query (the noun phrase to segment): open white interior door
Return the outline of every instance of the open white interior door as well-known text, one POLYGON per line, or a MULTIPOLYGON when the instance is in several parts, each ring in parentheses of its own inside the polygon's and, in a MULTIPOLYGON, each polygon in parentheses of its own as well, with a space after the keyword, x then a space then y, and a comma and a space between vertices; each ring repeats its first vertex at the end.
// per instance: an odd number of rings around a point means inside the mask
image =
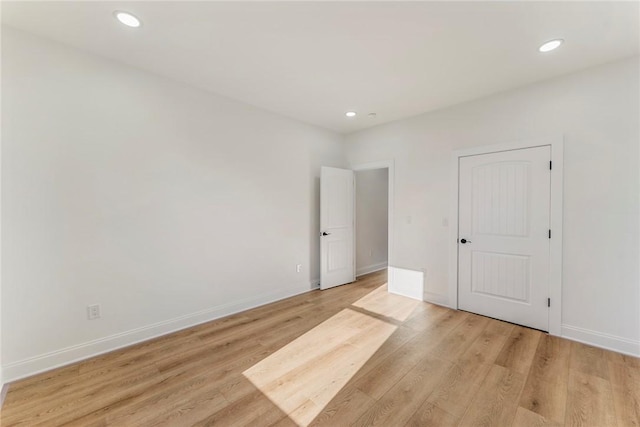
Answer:
POLYGON ((321 248, 321 266, 320 289, 326 289, 355 281, 354 234, 354 171, 329 167, 321 167, 321 216, 320 220, 321 248))

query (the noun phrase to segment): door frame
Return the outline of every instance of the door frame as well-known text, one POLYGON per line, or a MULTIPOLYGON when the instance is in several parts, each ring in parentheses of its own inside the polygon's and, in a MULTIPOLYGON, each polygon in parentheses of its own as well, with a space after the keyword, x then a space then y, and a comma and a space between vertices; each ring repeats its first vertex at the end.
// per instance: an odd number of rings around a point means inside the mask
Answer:
POLYGON ((564 142, 563 135, 557 135, 543 138, 453 150, 451 160, 451 180, 450 225, 449 264, 449 279, 448 288, 449 306, 454 309, 458 309, 458 236, 459 214, 459 161, 461 157, 544 146, 550 146, 552 166, 550 192, 550 225, 551 229, 550 254, 549 295, 551 299, 551 305, 549 311, 549 335, 561 336, 562 282, 563 190, 563 162, 564 142))
MULTIPOLYGON (((355 172, 367 170, 382 169, 388 169, 388 249, 388 266, 388 270, 391 266, 394 242, 393 238, 394 234, 394 162, 393 158, 388 160, 383 160, 352 165, 351 169, 355 172)), ((356 258, 357 242, 354 242, 354 263, 356 258)), ((357 221, 356 220, 354 230, 354 236, 356 233, 357 221)), ((354 191, 354 197, 358 196, 354 191)), ((354 218, 358 215, 357 214, 354 214, 354 218)), ((391 280, 388 276, 387 281, 391 280)))

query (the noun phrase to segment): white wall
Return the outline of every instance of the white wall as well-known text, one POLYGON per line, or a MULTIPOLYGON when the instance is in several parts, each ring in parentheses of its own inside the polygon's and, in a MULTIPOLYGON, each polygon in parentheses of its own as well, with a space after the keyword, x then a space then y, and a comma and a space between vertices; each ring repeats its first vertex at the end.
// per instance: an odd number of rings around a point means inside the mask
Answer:
POLYGON ((341 136, 14 30, 3 28, 2 41, 2 267, 2 361, 9 380, 155 335, 308 290, 318 270, 317 181, 320 165, 345 165, 341 136), (87 321, 86 305, 101 304, 102 319, 87 321), (303 272, 296 273, 296 264, 302 264, 303 272))
POLYGON ((395 232, 394 253, 389 265, 418 272, 424 269, 425 295, 430 299, 447 303, 449 233, 446 222, 456 220, 449 217, 451 151, 456 149, 564 134, 565 140, 563 283, 562 323, 565 336, 640 355, 639 194, 639 147, 640 143, 639 66, 637 57, 500 94, 473 102, 352 134, 347 137, 347 155, 352 164, 395 158, 395 232))
POLYGON ((386 267, 388 255, 388 168, 357 171, 355 175, 356 187, 356 270, 358 276, 386 267))

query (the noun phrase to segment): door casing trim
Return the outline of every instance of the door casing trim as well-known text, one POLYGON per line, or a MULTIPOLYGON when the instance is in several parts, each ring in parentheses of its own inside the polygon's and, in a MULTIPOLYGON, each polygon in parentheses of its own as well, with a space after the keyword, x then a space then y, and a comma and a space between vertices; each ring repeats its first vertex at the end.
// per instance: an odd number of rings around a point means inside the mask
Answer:
POLYGON ((451 160, 450 240, 449 249, 449 273, 448 292, 449 306, 454 309, 458 309, 458 250, 459 194, 459 158, 469 156, 544 146, 550 146, 552 163, 550 197, 550 225, 552 232, 552 237, 550 243, 550 259, 549 296, 551 303, 549 310, 549 334, 561 337, 562 287, 562 243, 563 233, 562 229, 563 217, 563 163, 564 141, 563 134, 536 139, 532 139, 479 147, 475 147, 453 150, 451 160))

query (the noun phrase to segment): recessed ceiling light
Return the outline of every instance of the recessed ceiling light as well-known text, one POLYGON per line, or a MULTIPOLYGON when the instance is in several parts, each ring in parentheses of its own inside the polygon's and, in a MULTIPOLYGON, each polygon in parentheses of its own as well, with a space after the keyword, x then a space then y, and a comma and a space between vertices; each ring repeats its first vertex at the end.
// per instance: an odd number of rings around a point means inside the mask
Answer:
POLYGON ((377 114, 373 112, 371 113, 369 113, 368 116, 370 119, 375 119, 377 116, 377 114))
POLYGON ((353 111, 349 111, 344 114, 348 117, 354 117, 358 114, 357 113, 353 111))
POLYGON ((548 52, 553 50, 559 47, 564 41, 563 39, 555 39, 549 41, 545 43, 539 47, 539 51, 545 53, 543 52, 548 52))
POLYGON ((135 16, 127 12, 119 11, 115 11, 114 15, 118 21, 127 26, 131 27, 136 28, 141 26, 141 21, 135 16))

